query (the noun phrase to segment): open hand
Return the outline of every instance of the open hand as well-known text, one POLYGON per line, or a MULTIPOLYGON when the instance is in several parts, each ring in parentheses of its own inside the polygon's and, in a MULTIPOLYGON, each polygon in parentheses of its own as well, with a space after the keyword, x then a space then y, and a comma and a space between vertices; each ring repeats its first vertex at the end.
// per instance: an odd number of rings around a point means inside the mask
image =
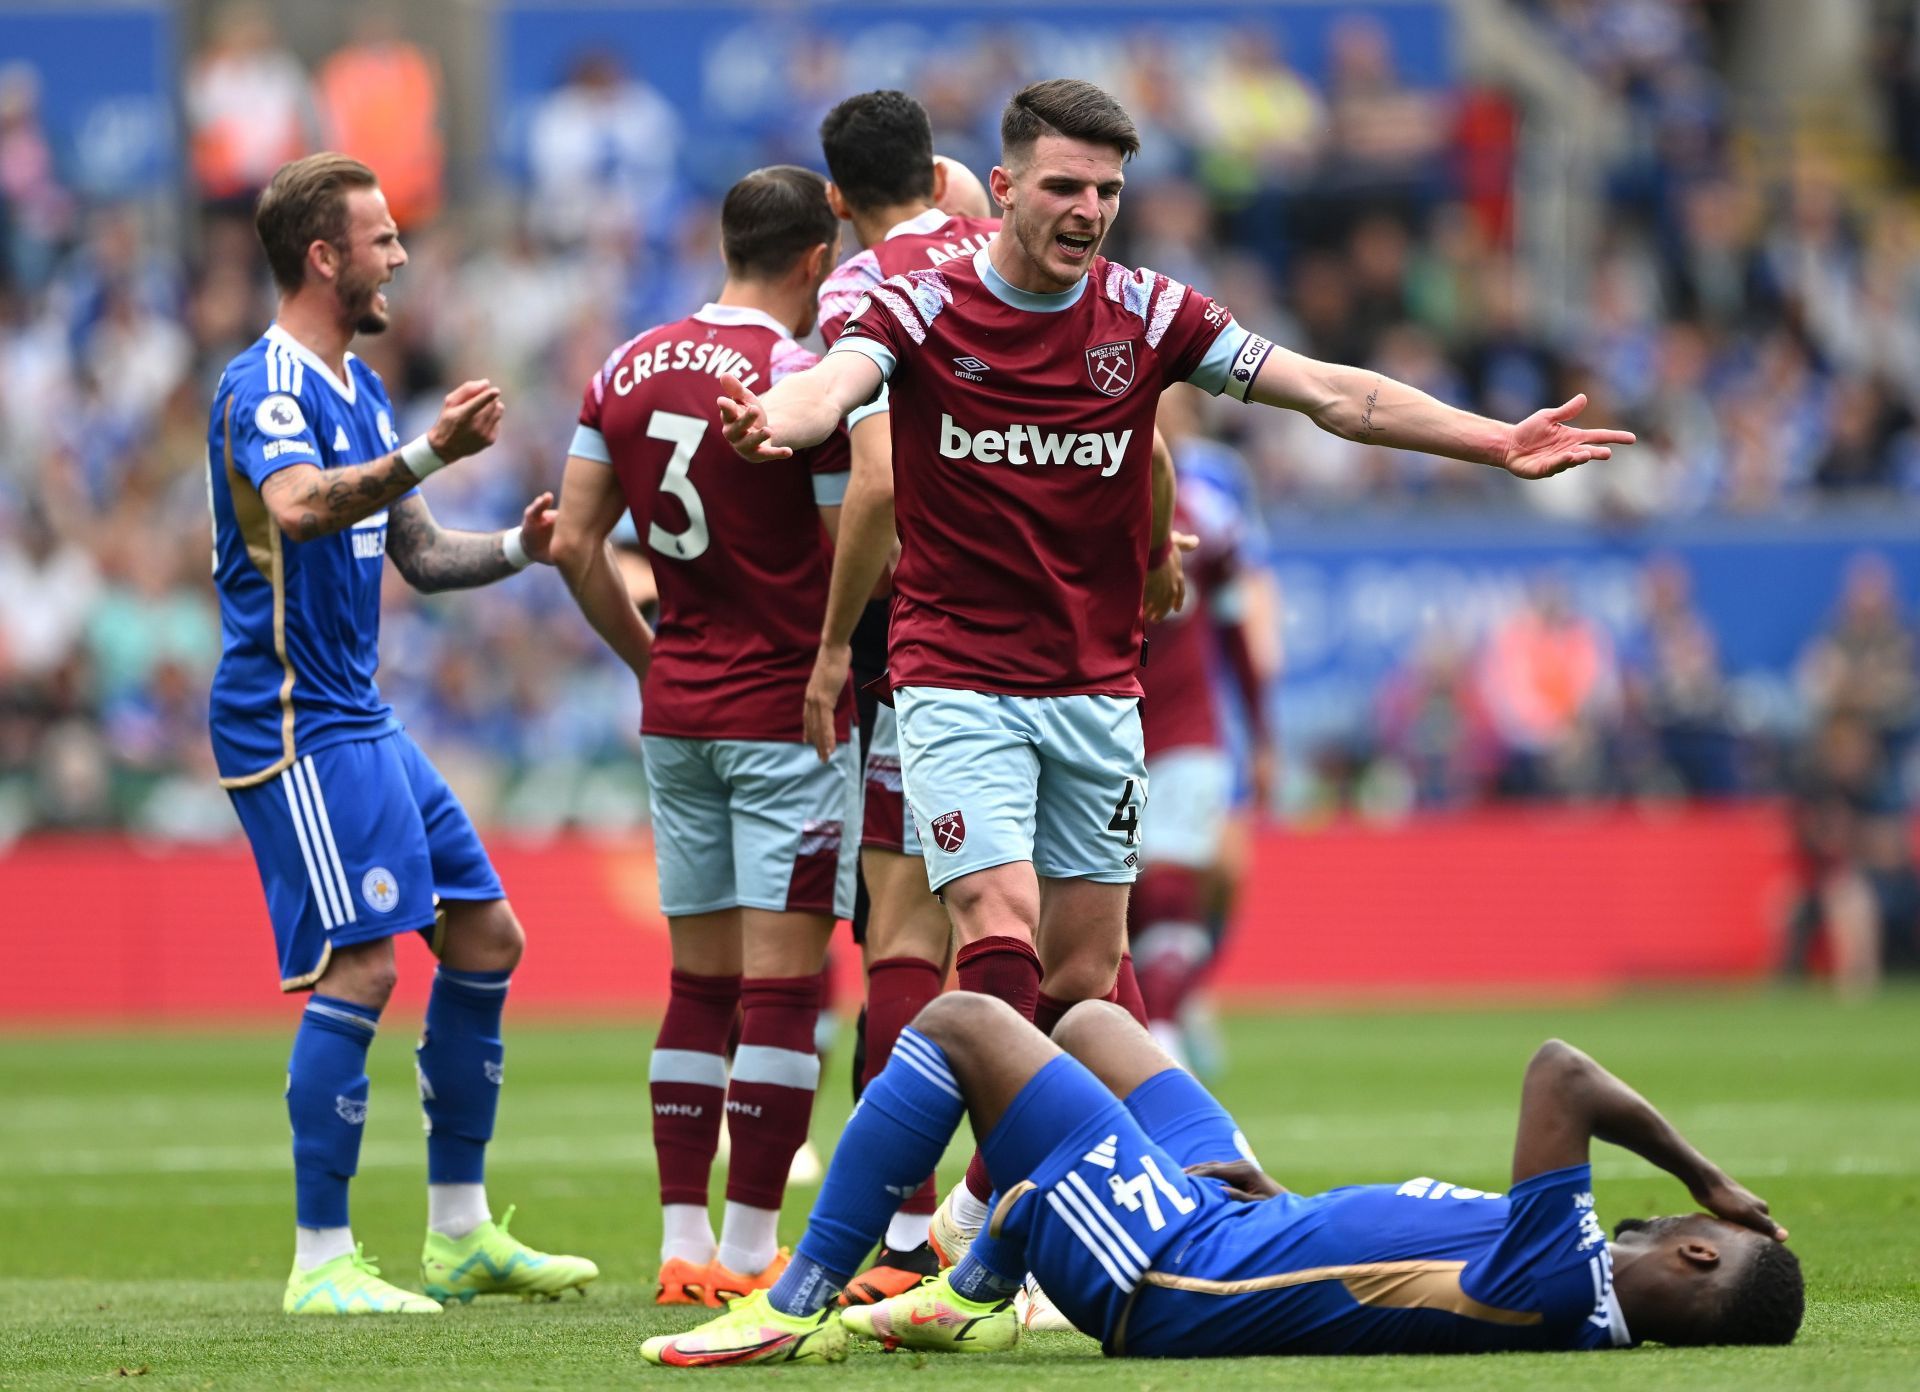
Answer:
POLYGON ((1193 1177, 1215 1179, 1225 1184, 1228 1196, 1239 1201, 1260 1201, 1288 1192, 1284 1186, 1267 1174, 1254 1162, 1243 1158, 1224 1162, 1206 1162, 1186 1167, 1185 1173, 1193 1177))
POLYGON ((1569 424, 1587 405, 1587 397, 1580 393, 1561 406, 1540 410, 1513 427, 1507 454, 1501 465, 1514 476, 1530 480, 1547 478, 1587 462, 1611 458, 1611 446, 1635 444, 1635 436, 1627 431, 1584 429, 1569 424))
POLYGON ((763 402, 735 376, 725 374, 720 381, 725 394, 717 400, 724 435, 730 445, 745 459, 756 462, 770 461, 788 458, 794 453, 790 448, 773 444, 767 414, 763 402))
POLYGON ((529 503, 523 512, 521 527, 521 544, 528 557, 539 563, 551 564, 551 546, 558 515, 553 494, 549 491, 543 493, 529 503))
POLYGON ((446 395, 439 418, 428 434, 429 443, 440 459, 450 462, 479 452, 495 443, 504 411, 500 388, 483 379, 462 383, 446 395))

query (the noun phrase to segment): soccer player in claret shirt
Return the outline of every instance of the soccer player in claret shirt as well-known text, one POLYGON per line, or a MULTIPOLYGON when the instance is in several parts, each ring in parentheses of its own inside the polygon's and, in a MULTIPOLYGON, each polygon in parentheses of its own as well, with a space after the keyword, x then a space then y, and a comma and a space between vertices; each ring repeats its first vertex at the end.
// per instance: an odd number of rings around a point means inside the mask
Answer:
MULTIPOLYGON (((944 908, 928 888, 920 843, 906 809, 894 710, 869 690, 885 672, 888 598, 866 599, 876 591, 873 575, 855 576, 838 563, 824 619, 822 649, 807 692, 806 731, 823 757, 832 756, 837 707, 851 671, 859 703, 866 769, 860 858, 866 909, 853 920, 869 983, 857 1059, 860 1087, 884 1067, 897 1034, 943 987, 951 959, 951 928, 944 908)), ((888 276, 972 254, 997 230, 984 190, 969 170, 934 156, 930 118, 918 102, 901 91, 875 91, 848 98, 826 114, 820 136, 831 179, 827 194, 836 214, 849 223, 862 249, 836 269, 820 290, 820 331, 830 346, 871 288, 888 276)), ((890 555, 893 544, 889 420, 884 392, 848 422, 855 464, 841 523, 873 529, 871 551, 890 555)), ((901 1205, 870 1267, 847 1288, 848 1300, 873 1300, 899 1293, 940 1268, 927 1233, 937 1197, 932 1175, 901 1205)))
MULTIPOLYGON (((1238 325, 1225 307, 1164 276, 1114 265, 1099 256, 1139 137, 1125 110, 1097 86, 1060 78, 1019 91, 1002 114, 1002 160, 989 185, 1005 216, 1000 231, 975 255, 892 278, 873 290, 820 364, 761 395, 732 380, 718 404, 730 440, 747 459, 776 460, 825 438, 887 381, 893 414, 895 514, 901 543, 889 654, 906 792, 924 846, 930 885, 942 892, 963 945, 1005 945, 990 992, 1005 998, 1036 989, 1035 933, 1048 959, 1049 992, 1060 999, 1097 998, 1113 987, 1124 936, 1126 893, 1137 872, 1146 781, 1138 707, 1143 584, 1149 564, 1149 464, 1156 398, 1173 381, 1305 413, 1326 429, 1360 440, 1476 460, 1534 479, 1607 455, 1631 434, 1574 428, 1582 397, 1511 426, 1464 412, 1377 373, 1307 360, 1238 325)), ((932 1229, 951 1258, 974 1223, 945 1224, 937 1212, 932 1229)))
POLYGON ((281 295, 275 324, 224 370, 213 401, 207 455, 224 651, 212 685, 210 726, 219 773, 254 850, 277 942, 283 991, 311 991, 287 1069, 296 1181, 296 1256, 283 1307, 298 1314, 437 1313, 441 1302, 487 1293, 557 1295, 598 1275, 590 1260, 533 1252, 490 1217, 483 1169, 502 1082, 501 1015, 524 935, 464 808, 405 732, 376 687, 380 592, 386 558, 416 590, 431 591, 491 584, 546 556, 554 519, 548 494, 530 503, 518 528, 477 535, 441 529, 416 485, 435 471, 492 444, 504 411, 498 387, 472 380, 450 392, 434 428, 401 446, 381 379, 346 349, 356 334, 383 332, 389 319, 384 286, 407 259, 373 171, 346 156, 322 153, 283 166, 260 198, 255 222, 281 295), (439 958, 416 1059, 428 1134, 429 1228, 422 1260, 426 1299, 385 1282, 353 1241, 347 1207, 368 1105, 367 1051, 395 981, 394 936, 418 931, 439 958))
POLYGON ((1021 1337, 1010 1295, 1030 1269, 1077 1327, 1100 1340, 1108 1355, 1151 1358, 1610 1350, 1648 1340, 1674 1345, 1791 1343, 1805 1314, 1803 1273, 1766 1204, 1694 1148, 1651 1104, 1582 1052, 1556 1040, 1541 1046, 1525 1069, 1507 1194, 1425 1178, 1295 1195, 1264 1174, 1230 1114, 1118 1007, 1095 1001, 1075 1006, 1049 1040, 996 999, 956 991, 931 1004, 900 1037, 892 1059, 845 1128, 795 1259, 780 1283, 696 1330, 646 1340, 642 1357, 672 1367, 836 1361, 845 1357, 849 1332, 894 1348, 961 1353, 1010 1349, 1021 1337), (830 1303, 835 1285, 883 1227, 899 1192, 939 1154, 968 1113, 1001 1194, 988 1230, 956 1268, 900 1297, 842 1312, 830 1303), (1618 1222, 1611 1244, 1595 1207, 1589 1148, 1596 1138, 1623 1147, 1678 1178, 1707 1213, 1618 1222))
MULTIPOLYGON (((837 212, 850 220, 866 249, 838 269, 822 289, 822 331, 830 345, 870 292, 890 276, 937 268, 980 252, 1001 226, 969 171, 933 156, 931 123, 922 105, 902 91, 880 90, 849 97, 827 114, 821 132, 837 212)), ((885 701, 873 712, 868 752, 863 864, 872 905, 865 945, 869 967, 865 1074, 883 1067, 894 1035, 940 989, 951 932, 945 911, 929 892, 919 835, 905 806, 896 714, 885 701)), ((886 667, 885 604, 862 602, 885 584, 884 569, 895 539, 889 395, 884 391, 849 416, 853 465, 817 662, 808 689, 808 734, 824 755, 832 749, 832 705, 850 670, 863 694, 886 667)), ((960 986, 999 994, 1045 1030, 1083 994, 1110 994, 1145 1019, 1129 956, 1122 952, 1117 980, 1061 961, 1072 941, 1058 936, 1037 950, 1029 937, 963 937, 957 961, 960 986)), ((880 1298, 938 1261, 942 1233, 977 1225, 991 1191, 984 1166, 976 1154, 925 1247, 934 1194, 930 1182, 906 1201, 872 1267, 849 1287, 847 1299, 880 1298)), ((1171 540, 1172 458, 1155 436, 1152 541, 1163 546, 1171 540)), ((1180 604, 1181 565, 1167 545, 1167 560, 1151 570, 1145 604, 1154 618, 1180 604)))
POLYGON ((839 231, 820 175, 788 165, 751 172, 727 193, 720 216, 726 279, 718 298, 687 318, 651 329, 615 349, 587 385, 564 476, 554 556, 588 621, 642 679, 642 749, 650 790, 661 907, 670 924, 673 964, 670 1001, 648 1069, 665 1226, 658 1302, 714 1305, 772 1283, 784 1266, 776 1229, 791 1161, 806 1137, 820 1068, 814 1045, 819 973, 835 919, 852 913, 860 790, 857 740, 850 739, 851 693, 843 684, 833 715, 839 747, 825 763, 802 738, 802 701, 827 588, 830 534, 847 479, 845 435, 832 431, 815 447, 770 469, 742 462, 714 425, 710 402, 721 374, 767 385, 816 361, 795 339, 814 327, 818 288, 833 266, 839 231), (648 547, 659 595, 658 634, 648 633, 613 567, 606 539, 628 509, 648 547), (708 1182, 724 1112, 732 1141, 724 1221, 717 1245, 708 1214, 708 1182), (742 1029, 730 1076, 725 1055, 737 1011, 742 1029))

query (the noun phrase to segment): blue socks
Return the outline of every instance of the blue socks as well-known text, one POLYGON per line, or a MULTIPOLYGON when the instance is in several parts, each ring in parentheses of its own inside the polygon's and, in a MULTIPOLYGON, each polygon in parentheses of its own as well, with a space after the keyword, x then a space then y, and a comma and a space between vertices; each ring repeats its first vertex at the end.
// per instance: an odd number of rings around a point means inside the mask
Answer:
POLYGON ((476 1184, 484 1181, 485 1148, 492 1135, 502 1078, 504 1050, 499 1030, 511 972, 457 972, 441 966, 436 971, 416 1060, 422 1105, 428 1128, 428 1179, 430 1184, 476 1184))
POLYGON ((934 1169, 964 1117, 965 1104, 943 1051, 911 1027, 901 1031, 886 1068, 870 1082, 843 1132, 805 1234, 791 1263, 768 1295, 774 1308, 790 1315, 807 1315, 824 1308, 850 1279, 904 1201, 934 1169))
MULTIPOLYGON (((993 1238, 983 1229, 968 1252, 949 1274, 949 1282, 956 1293, 966 1299, 982 1303, 995 1302, 1011 1297, 1023 1284, 1026 1264, 1023 1250, 1019 1244, 993 1238), (1016 1274, 1008 1275, 996 1267, 1016 1267, 1016 1274)), ((991 1203, 997 1205, 997 1193, 991 1203)))
POLYGON ((370 1090, 365 1061, 380 1018, 380 1011, 318 993, 309 999, 296 1035, 288 1067, 287 1105, 293 1134, 297 1225, 308 1229, 348 1227, 348 1184, 356 1170, 370 1090))

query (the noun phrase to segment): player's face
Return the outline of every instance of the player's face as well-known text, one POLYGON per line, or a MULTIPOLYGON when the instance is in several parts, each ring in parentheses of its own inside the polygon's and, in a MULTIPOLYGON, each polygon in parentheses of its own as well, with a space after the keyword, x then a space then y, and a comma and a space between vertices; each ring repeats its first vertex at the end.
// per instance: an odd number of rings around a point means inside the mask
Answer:
POLYGON ((1771 1240, 1736 1224, 1701 1214, 1622 1220, 1615 1227, 1613 1249, 1615 1280, 1624 1303, 1632 1296, 1645 1299, 1684 1322, 1709 1319, 1739 1282, 1753 1258, 1755 1247, 1771 1240))
POLYGON ((348 224, 345 255, 335 282, 335 290, 343 319, 352 324, 356 333, 382 333, 389 325, 388 301, 381 288, 408 259, 383 193, 376 188, 350 190, 348 194, 348 224))
POLYGON ((1002 227, 1011 229, 1016 243, 1038 279, 1057 291, 1070 290, 1086 273, 1116 218, 1123 181, 1121 152, 1112 147, 1051 135, 1038 138, 1026 161, 1017 171, 1002 168, 994 170, 994 194, 1006 209, 1002 227))

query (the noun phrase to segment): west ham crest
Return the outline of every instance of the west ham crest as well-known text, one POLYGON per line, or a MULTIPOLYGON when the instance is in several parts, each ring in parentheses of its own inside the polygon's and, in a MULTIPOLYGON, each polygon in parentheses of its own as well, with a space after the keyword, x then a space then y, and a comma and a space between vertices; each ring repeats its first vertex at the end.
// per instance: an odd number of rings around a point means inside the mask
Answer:
POLYGON ((942 851, 956 854, 964 844, 966 829, 963 814, 957 810, 935 817, 930 824, 931 836, 942 851))
POLYGON ((1135 375, 1133 342, 1129 340, 1100 345, 1086 350, 1086 359, 1090 380, 1097 390, 1110 397, 1118 397, 1130 387, 1135 375))

